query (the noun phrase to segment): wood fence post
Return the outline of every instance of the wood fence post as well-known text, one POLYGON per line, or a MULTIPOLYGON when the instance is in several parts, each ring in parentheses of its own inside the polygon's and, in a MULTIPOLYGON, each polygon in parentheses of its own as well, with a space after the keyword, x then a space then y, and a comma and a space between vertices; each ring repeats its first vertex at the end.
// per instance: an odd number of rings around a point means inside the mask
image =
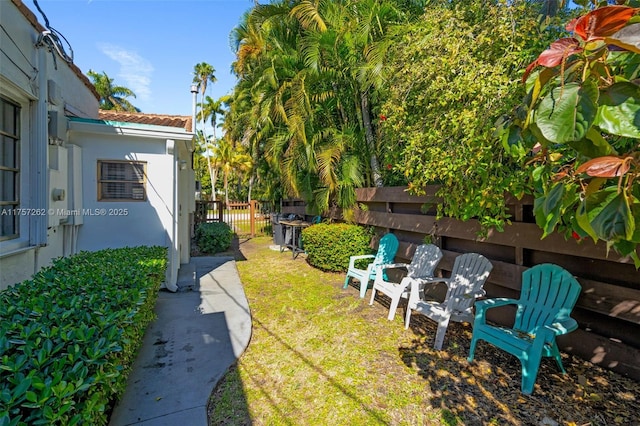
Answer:
POLYGON ((255 213, 256 201, 254 200, 250 200, 250 213, 249 211, 250 217, 250 229, 251 237, 254 238, 255 236, 255 213))

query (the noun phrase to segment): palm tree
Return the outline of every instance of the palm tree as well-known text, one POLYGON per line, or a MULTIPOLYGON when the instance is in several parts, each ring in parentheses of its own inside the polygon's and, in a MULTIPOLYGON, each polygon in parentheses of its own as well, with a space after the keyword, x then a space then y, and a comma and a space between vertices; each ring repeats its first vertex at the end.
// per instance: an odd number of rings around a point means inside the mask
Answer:
POLYGON ((225 194, 225 201, 227 208, 229 205, 229 196, 228 185, 229 177, 232 171, 246 172, 250 170, 253 163, 250 156, 244 152, 241 146, 236 146, 226 134, 225 137, 221 138, 215 150, 214 154, 217 160, 217 166, 221 169, 223 176, 223 182, 225 194))
POLYGON ((222 100, 220 99, 215 100, 209 96, 206 96, 203 102, 198 103, 200 110, 197 117, 200 121, 205 122, 210 119, 211 124, 213 129, 213 139, 216 140, 217 114, 224 114, 224 110, 222 107, 222 100))
POLYGON ((216 199, 216 190, 215 188, 217 180, 217 169, 218 167, 216 155, 216 143, 215 139, 209 140, 202 130, 196 130, 196 139, 198 147, 198 155, 206 160, 207 168, 211 184, 211 198, 214 202, 216 199))
POLYGON ((279 190, 290 196, 299 196, 321 211, 333 205, 348 207, 353 201, 353 189, 363 185, 381 185, 381 177, 377 156, 380 145, 376 120, 372 119, 383 97, 381 91, 388 80, 385 76, 384 56, 391 41, 393 25, 418 15, 428 0, 336 0, 332 1, 278 0, 253 8, 232 34, 237 56, 233 68, 239 80, 234 90, 233 102, 225 117, 225 131, 247 148, 253 159, 258 181, 274 181, 279 190))
POLYGON ((205 62, 195 64, 194 68, 194 72, 193 83, 197 84, 197 85, 200 90, 203 97, 204 97, 207 88, 208 82, 214 83, 218 80, 215 76, 215 70, 213 66, 205 62))
MULTIPOLYGON (((217 80, 214 74, 215 70, 213 66, 205 62, 196 64, 194 67, 193 80, 201 92, 202 99, 204 98, 208 82, 215 83, 217 80)), ((211 156, 211 151, 208 143, 208 139, 205 134, 204 130, 205 126, 204 122, 206 117, 201 110, 198 116, 203 123, 202 127, 200 140, 203 145, 203 150, 211 156)), ((215 187, 215 169, 211 164, 212 159, 208 157, 208 163, 211 181, 212 191, 212 200, 216 200, 215 187)), ((205 103, 201 102, 201 107, 205 103)), ((215 136, 213 142, 215 145, 215 136)), ((215 125, 214 127, 214 133, 215 131, 215 125)))
POLYGON ((87 73, 92 80, 94 86, 100 97, 100 108, 106 110, 110 110, 132 112, 139 112, 140 110, 131 104, 126 98, 129 97, 136 97, 135 93, 131 90, 123 86, 117 86, 113 85, 113 79, 109 78, 106 72, 100 73, 90 70, 87 73))

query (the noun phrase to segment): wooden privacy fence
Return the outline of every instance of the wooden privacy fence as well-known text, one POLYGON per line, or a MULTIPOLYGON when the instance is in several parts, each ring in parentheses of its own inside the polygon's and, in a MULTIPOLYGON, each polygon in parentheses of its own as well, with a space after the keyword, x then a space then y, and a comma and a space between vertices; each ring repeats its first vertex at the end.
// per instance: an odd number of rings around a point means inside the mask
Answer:
MULTIPOLYGON (((438 268, 449 273, 456 255, 467 252, 478 252, 489 258, 494 266, 485 287, 488 297, 519 297, 522 271, 539 263, 555 263, 565 268, 577 277, 582 286, 582 292, 572 315, 579 323, 579 329, 558 339, 558 343, 565 351, 640 381, 640 273, 629 258, 622 258, 613 251, 607 252, 605 244, 594 244, 591 239, 578 242, 572 239, 566 240, 563 235, 553 234, 541 240, 542 232, 535 223, 532 197, 519 200, 510 197, 507 201, 512 217, 512 225, 506 225, 504 232, 492 231, 485 237, 479 237, 480 225, 476 220, 462 221, 449 218, 436 219, 434 200, 437 187, 428 187, 425 196, 408 195, 405 187, 366 188, 357 190, 357 201, 361 207, 356 211, 355 220, 361 225, 375 227, 378 235, 391 230, 401 242, 397 257, 405 262, 411 258, 416 246, 426 241, 433 241, 443 250, 444 256, 438 268), (425 211, 424 206, 432 205, 425 211)), ((304 213, 304 205, 298 200, 284 200, 282 204, 282 213, 304 213)), ((506 325, 513 320, 513 311, 504 309, 489 319, 506 325)), ((340 211, 330 214, 334 220, 341 220, 340 211)))
POLYGON ((271 215, 273 212, 272 203, 263 201, 253 200, 249 203, 243 202, 235 202, 229 203, 228 207, 224 208, 225 203, 223 201, 199 200, 196 203, 196 209, 194 219, 196 228, 200 223, 213 222, 224 222, 228 224, 238 236, 242 236, 271 235, 271 215))

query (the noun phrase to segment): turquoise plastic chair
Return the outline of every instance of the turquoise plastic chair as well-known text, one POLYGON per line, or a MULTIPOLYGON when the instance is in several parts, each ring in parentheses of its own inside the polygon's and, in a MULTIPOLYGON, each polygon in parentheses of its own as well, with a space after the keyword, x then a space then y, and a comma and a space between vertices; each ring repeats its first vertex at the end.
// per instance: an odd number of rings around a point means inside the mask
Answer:
POLYGON ((521 389, 523 394, 531 394, 533 390, 542 357, 554 357, 562 373, 566 375, 555 336, 569 333, 577 328, 577 323, 570 315, 581 291, 581 286, 569 272, 557 265, 551 264, 540 264, 523 272, 521 294, 520 299, 497 298, 477 301, 475 305, 476 312, 468 362, 473 361, 476 344, 480 340, 484 340, 518 357, 522 366, 522 378, 521 389), (517 305, 513 328, 486 324, 486 313, 489 309, 510 304, 517 305))
POLYGON ((370 281, 374 281, 375 279, 377 268, 380 265, 392 263, 395 257, 399 244, 396 236, 391 233, 387 233, 381 238, 376 255, 365 255, 351 256, 345 281, 343 288, 347 288, 351 277, 360 281, 360 298, 364 298, 370 281), (360 269, 355 266, 356 262, 363 259, 372 259, 372 263, 369 263, 366 269, 360 269))

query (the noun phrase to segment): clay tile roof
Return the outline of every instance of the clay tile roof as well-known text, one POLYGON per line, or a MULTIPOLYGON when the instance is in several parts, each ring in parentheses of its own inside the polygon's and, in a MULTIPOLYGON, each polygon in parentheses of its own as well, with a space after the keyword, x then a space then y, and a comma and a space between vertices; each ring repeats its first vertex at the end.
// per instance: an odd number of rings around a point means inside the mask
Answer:
POLYGON ((110 110, 99 110, 99 119, 103 120, 155 125, 171 127, 184 128, 187 132, 191 132, 192 128, 192 116, 141 113, 133 112, 121 112, 110 110))

